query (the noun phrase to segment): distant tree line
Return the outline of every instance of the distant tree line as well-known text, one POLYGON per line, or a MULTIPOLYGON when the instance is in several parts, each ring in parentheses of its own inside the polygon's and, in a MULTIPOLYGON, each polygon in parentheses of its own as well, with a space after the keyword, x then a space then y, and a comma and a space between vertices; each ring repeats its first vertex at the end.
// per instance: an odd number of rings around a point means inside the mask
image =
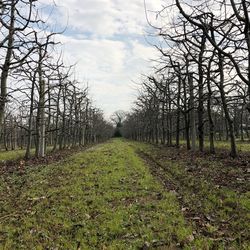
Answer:
POLYGON ((41 17, 39 6, 39 1, 33 0, 0 0, 0 66, 1 70, 0 81, 0 144, 1 150, 14 150, 20 148, 26 150, 26 158, 31 157, 31 149, 34 148, 36 157, 44 157, 49 146, 51 150, 62 149, 77 146, 83 146, 88 143, 98 142, 108 138, 113 134, 113 129, 112 125, 106 122, 101 111, 94 107, 88 95, 88 88, 80 88, 80 83, 76 80, 72 80, 72 70, 73 66, 64 66, 62 55, 60 51, 60 44, 56 42, 57 33, 52 32, 41 17))
POLYGON ((128 115, 123 127, 125 135, 136 140, 179 146, 182 139, 186 141, 187 149, 203 151, 205 138, 209 138, 210 152, 215 153, 214 140, 229 140, 231 147, 230 154, 233 158, 237 156, 236 138, 249 140, 250 82, 250 2, 245 0, 204 0, 198 1, 174 0, 171 5, 168 0, 165 5, 157 14, 161 26, 150 24, 154 31, 154 35, 159 36, 159 44, 154 46, 159 52, 159 56, 155 61, 155 67, 152 74, 143 77, 140 92, 132 112, 128 115), (195 144, 198 138, 198 145, 195 144))

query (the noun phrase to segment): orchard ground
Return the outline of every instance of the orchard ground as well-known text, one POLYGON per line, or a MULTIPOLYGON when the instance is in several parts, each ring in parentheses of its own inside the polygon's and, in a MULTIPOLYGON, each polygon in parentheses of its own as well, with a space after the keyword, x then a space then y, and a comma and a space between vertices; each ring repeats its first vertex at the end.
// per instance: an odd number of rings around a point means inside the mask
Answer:
POLYGON ((246 157, 235 159, 223 157, 223 153, 213 156, 207 154, 189 153, 183 149, 169 148, 119 139, 114 139, 81 152, 75 153, 60 161, 49 164, 37 166, 25 166, 15 171, 2 173, 0 181, 0 249, 249 249, 249 212, 250 208, 249 171, 250 167, 246 157))

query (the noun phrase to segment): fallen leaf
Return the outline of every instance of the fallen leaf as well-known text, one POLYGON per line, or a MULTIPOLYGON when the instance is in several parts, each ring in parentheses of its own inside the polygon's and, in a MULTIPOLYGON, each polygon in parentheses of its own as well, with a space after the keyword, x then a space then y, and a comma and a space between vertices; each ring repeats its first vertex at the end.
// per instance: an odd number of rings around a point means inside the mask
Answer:
POLYGON ((193 235, 189 235, 187 239, 188 243, 189 242, 195 241, 193 240, 195 239, 193 235))

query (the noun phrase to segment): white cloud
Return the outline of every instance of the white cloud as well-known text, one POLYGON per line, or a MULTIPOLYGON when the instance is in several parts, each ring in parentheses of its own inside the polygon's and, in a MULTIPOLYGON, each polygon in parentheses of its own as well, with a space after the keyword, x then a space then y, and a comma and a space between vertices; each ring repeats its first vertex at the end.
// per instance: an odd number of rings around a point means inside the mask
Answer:
MULTIPOLYGON (((148 26, 145 16, 144 5, 144 0, 62 0, 64 1, 55 0, 60 10, 51 15, 50 23, 59 23, 65 26, 68 22, 68 29, 64 35, 59 35, 58 40, 62 41, 64 54, 66 61, 70 64, 77 62, 76 73, 79 80, 84 79, 88 79, 92 95, 97 105, 104 110, 108 117, 114 111, 120 109, 128 110, 135 97, 136 92, 131 81, 140 78, 141 73, 145 73, 150 70, 151 63, 148 59, 155 58, 157 51, 148 45, 145 41, 143 36, 148 26)), ((153 11, 161 9, 161 4, 162 0, 147 0, 147 9, 153 11)), ((50 4, 52 0, 40 0, 44 4, 50 4)), ((151 18, 155 14, 150 14, 151 18)))
MULTIPOLYGON (((62 0, 64 1, 55 0, 58 12, 53 14, 51 17, 52 18, 63 26, 68 25, 69 28, 73 28, 78 32, 88 32, 95 36, 108 37, 119 34, 143 34, 145 28, 147 24, 144 8, 144 0, 68 0, 62 0)), ((147 12, 149 16, 156 16, 151 12, 161 9, 162 0, 146 0, 146 9, 151 11, 147 12)), ((41 0, 41 3, 46 4, 51 4, 52 0, 41 0)))
POLYGON ((105 112, 109 114, 118 109, 124 109, 128 110, 134 97, 134 89, 131 88, 132 80, 136 80, 142 74, 149 70, 150 64, 148 59, 155 57, 156 51, 152 48, 135 41, 114 41, 102 39, 90 40, 78 39, 61 35, 60 38, 63 44, 64 56, 68 64, 71 63, 77 62, 76 70, 78 79, 89 80, 91 92, 98 106, 104 109, 105 112))

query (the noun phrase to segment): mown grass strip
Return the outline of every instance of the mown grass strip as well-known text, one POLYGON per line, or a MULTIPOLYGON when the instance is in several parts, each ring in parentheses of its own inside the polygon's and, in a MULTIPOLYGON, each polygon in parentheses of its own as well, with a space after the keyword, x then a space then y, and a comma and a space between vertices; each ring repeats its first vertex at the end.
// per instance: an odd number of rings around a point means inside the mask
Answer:
POLYGON ((189 249, 193 246, 208 248, 207 240, 202 238, 193 239, 191 227, 186 224, 174 194, 167 192, 163 187, 150 173, 148 168, 136 154, 134 150, 127 142, 120 140, 114 140, 110 142, 70 157, 66 162, 27 170, 25 174, 20 175, 16 174, 5 176, 0 183, 0 249, 112 249, 126 249, 155 248, 163 247, 189 249))

